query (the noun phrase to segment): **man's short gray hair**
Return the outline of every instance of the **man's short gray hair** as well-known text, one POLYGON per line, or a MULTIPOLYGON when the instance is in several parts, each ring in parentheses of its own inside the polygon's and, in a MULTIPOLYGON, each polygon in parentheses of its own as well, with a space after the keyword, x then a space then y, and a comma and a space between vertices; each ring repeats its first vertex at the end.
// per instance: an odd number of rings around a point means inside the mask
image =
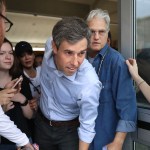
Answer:
POLYGON ((110 19, 109 14, 107 10, 97 9, 90 11, 90 13, 89 13, 87 18, 86 21, 89 22, 90 21, 95 17, 102 19, 104 19, 106 23, 107 27, 107 31, 111 30, 110 29, 110 19))

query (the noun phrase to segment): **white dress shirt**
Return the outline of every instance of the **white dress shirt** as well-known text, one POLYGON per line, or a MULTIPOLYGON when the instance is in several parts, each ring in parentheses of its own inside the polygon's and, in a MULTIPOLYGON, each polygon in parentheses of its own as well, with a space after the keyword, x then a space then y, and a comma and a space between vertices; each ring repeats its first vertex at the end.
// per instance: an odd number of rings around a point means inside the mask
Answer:
POLYGON ((25 134, 21 132, 22 131, 15 126, 17 125, 14 125, 14 121, 13 123, 8 116, 4 114, 4 110, 3 112, 1 105, 0 107, 0 135, 17 144, 17 146, 23 146, 29 143, 29 140, 25 134))

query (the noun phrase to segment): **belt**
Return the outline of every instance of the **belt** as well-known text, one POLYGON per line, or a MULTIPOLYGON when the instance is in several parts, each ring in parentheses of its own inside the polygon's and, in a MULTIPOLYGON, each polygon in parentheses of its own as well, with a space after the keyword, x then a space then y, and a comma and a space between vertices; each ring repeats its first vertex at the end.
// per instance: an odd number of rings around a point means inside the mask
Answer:
POLYGON ((38 113, 41 117, 44 122, 51 126, 56 127, 69 126, 79 126, 79 122, 78 117, 72 120, 66 121, 55 121, 47 119, 42 113, 40 109, 38 109, 38 113))

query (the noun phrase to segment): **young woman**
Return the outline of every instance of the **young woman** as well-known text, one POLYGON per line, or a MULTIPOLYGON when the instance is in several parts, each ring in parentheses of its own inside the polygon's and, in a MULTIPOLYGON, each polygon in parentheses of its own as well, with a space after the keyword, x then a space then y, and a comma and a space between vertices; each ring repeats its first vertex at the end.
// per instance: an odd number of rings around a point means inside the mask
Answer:
MULTIPOLYGON (((34 67, 34 62, 35 56, 33 50, 31 46, 28 42, 24 41, 20 41, 20 42, 16 44, 15 49, 15 53, 19 61, 21 71, 24 78, 24 80, 28 85, 30 90, 29 92, 31 96, 29 103, 31 108, 36 112, 38 108, 38 104, 40 97, 40 75, 41 67, 34 67)), ((34 142, 34 119, 29 122, 32 132, 32 138, 34 142)))
POLYGON ((40 97, 40 75, 41 67, 35 67, 34 64, 35 60, 35 56, 31 45, 28 42, 24 41, 20 41, 20 42, 16 44, 15 48, 15 52, 17 57, 19 60, 20 66, 22 70, 23 74, 28 81, 28 82, 30 86, 31 93, 34 99, 36 99, 38 101, 40 97))
MULTIPOLYGON (((33 115, 33 111, 30 107, 27 97, 25 96, 21 93, 17 93, 12 99, 12 101, 6 105, 3 105, 3 108, 6 113, 10 118, 17 126, 22 132, 26 133, 26 135, 30 138, 31 136, 27 121, 29 121, 26 119, 31 119, 33 115)), ((11 42, 6 39, 4 39, 4 41, 0 49, 0 88, 4 88, 9 82, 19 76, 15 67, 15 58, 12 45, 11 42)), ((1 142, 0 149, 4 149, 7 150, 12 149, 10 150, 16 149, 16 147, 15 143, 13 143, 2 137, 1 142)), ((21 88, 24 89, 26 88, 26 92, 27 90, 28 92, 27 87, 24 87, 25 84, 24 81, 22 81, 23 83, 21 88)))

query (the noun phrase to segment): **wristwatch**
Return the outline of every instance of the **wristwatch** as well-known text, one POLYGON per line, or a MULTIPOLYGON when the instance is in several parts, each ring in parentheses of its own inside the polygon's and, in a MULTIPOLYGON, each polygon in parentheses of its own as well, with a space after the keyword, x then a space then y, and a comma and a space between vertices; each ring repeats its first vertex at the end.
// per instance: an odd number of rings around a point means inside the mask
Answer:
POLYGON ((26 99, 24 103, 20 103, 20 106, 26 106, 28 104, 28 100, 26 99))

